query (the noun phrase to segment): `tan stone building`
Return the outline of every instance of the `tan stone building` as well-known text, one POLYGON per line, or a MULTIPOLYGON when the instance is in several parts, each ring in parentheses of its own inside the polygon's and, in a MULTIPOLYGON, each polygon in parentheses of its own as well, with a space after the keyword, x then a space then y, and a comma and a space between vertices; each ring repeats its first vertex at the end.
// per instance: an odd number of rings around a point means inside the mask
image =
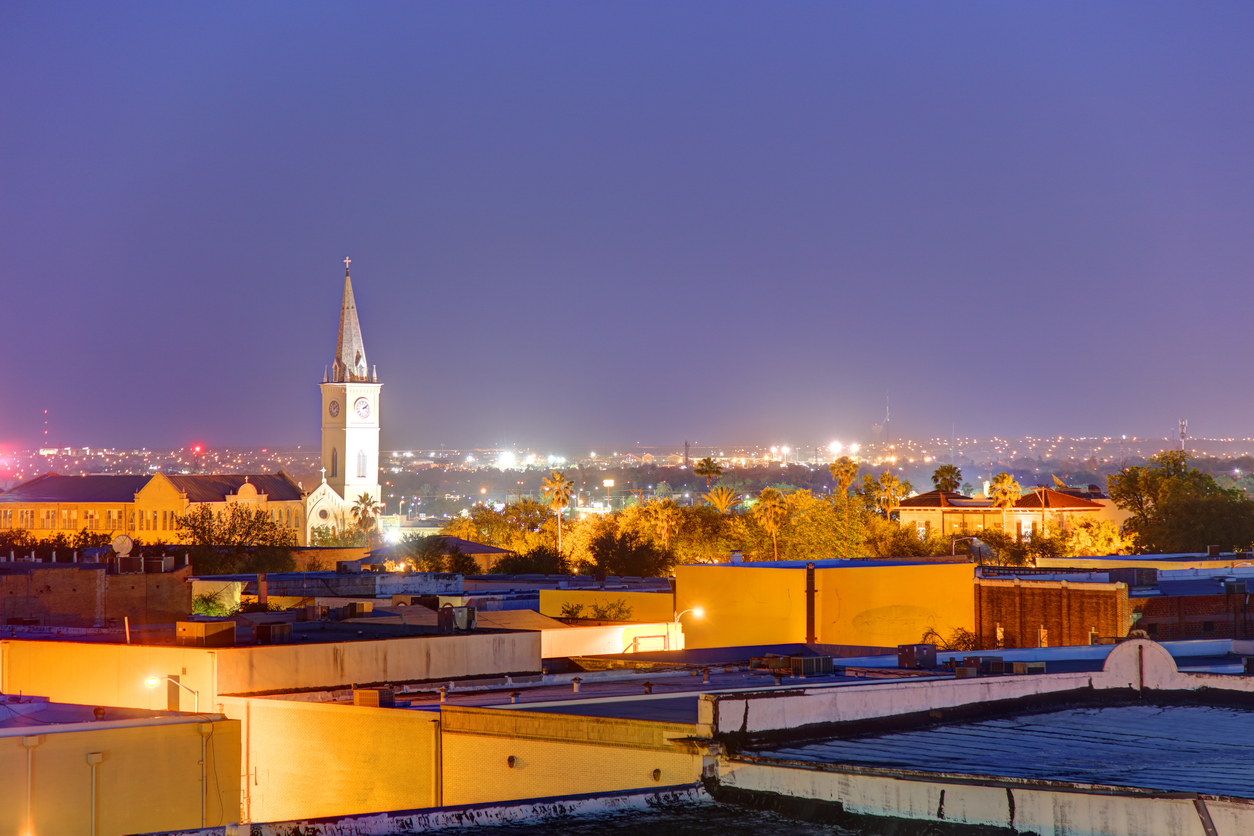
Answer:
POLYGON ((954 492, 935 490, 902 500, 897 507, 899 521, 903 526, 912 525, 928 535, 974 535, 986 530, 1003 531, 1019 537, 1029 536, 1039 530, 1051 533, 1063 530, 1079 519, 1105 519, 1119 525, 1126 516, 1105 498, 1091 499, 1046 488, 1036 488, 1027 492, 1011 507, 1005 509, 996 506, 987 498, 970 498, 954 492))
POLYGON ((124 534, 149 542, 178 542, 177 517, 202 504, 220 512, 236 504, 265 511, 279 524, 295 532, 299 545, 305 545, 305 491, 284 473, 271 474, 212 475, 159 473, 149 476, 117 475, 64 476, 54 473, 45 474, 0 495, 0 530, 24 529, 37 539, 49 539, 60 533, 70 537, 83 530, 111 535, 124 534))

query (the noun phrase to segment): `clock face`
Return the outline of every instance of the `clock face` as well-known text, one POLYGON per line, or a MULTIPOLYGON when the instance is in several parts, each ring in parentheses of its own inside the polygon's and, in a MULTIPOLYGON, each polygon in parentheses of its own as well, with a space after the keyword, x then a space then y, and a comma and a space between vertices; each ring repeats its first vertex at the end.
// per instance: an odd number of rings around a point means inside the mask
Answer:
POLYGON ((332 418, 338 417, 341 408, 339 403, 335 399, 329 403, 328 409, 329 413, 332 418))
POLYGON ((370 402, 364 397, 356 400, 354 404, 354 408, 358 417, 364 419, 369 418, 371 411, 370 402))

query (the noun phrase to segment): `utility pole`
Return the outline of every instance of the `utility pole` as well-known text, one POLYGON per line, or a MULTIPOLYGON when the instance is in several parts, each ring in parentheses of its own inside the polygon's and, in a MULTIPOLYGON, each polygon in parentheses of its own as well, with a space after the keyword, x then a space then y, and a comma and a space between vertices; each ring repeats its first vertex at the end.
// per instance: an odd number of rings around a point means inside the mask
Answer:
POLYGON ((690 458, 689 454, 690 446, 690 442, 687 440, 685 440, 684 445, 684 466, 688 467, 690 463, 690 458))
POLYGON ((1182 418, 1179 422, 1179 448, 1182 453, 1185 449, 1185 444, 1187 429, 1187 419, 1182 418))

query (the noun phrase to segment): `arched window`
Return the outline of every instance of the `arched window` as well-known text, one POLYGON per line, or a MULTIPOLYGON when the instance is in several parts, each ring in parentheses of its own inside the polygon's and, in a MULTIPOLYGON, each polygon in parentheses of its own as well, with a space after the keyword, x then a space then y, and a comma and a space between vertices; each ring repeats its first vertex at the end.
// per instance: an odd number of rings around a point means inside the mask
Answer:
POLYGON ((330 467, 330 474, 333 478, 337 476, 338 470, 338 452, 334 447, 332 451, 330 467))
POLYGON ((357 457, 357 478, 366 478, 367 460, 367 456, 364 450, 359 450, 357 457))

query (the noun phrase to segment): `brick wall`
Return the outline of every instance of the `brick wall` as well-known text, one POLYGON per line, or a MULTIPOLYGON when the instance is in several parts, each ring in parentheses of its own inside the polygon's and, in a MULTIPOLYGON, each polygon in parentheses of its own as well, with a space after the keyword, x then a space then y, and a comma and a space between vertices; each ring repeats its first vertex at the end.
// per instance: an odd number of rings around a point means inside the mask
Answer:
POLYGON ((107 575, 104 604, 104 618, 121 624, 126 616, 132 624, 164 623, 185 619, 190 613, 192 604, 191 566, 186 566, 172 572, 107 575))
POLYGON ((1211 639, 1254 639, 1254 619, 1251 615, 1247 594, 1218 594, 1211 595, 1156 597, 1135 600, 1142 617, 1136 627, 1145 630, 1150 637, 1160 641, 1211 639))
POLYGON ((1069 583, 1065 581, 1036 581, 1017 579, 976 579, 976 631, 984 648, 1022 648, 1043 646, 1088 645, 1092 634, 1096 637, 1123 637, 1132 626, 1132 608, 1129 603, 1126 585, 1121 583, 1069 583))
POLYGON ((127 616, 132 624, 165 623, 185 618, 191 611, 190 567, 185 567, 175 572, 108 575, 103 564, 35 564, 22 567, 22 571, 0 574, 0 623, 12 618, 37 619, 40 625, 81 627, 104 626, 113 618, 120 625, 127 616))

